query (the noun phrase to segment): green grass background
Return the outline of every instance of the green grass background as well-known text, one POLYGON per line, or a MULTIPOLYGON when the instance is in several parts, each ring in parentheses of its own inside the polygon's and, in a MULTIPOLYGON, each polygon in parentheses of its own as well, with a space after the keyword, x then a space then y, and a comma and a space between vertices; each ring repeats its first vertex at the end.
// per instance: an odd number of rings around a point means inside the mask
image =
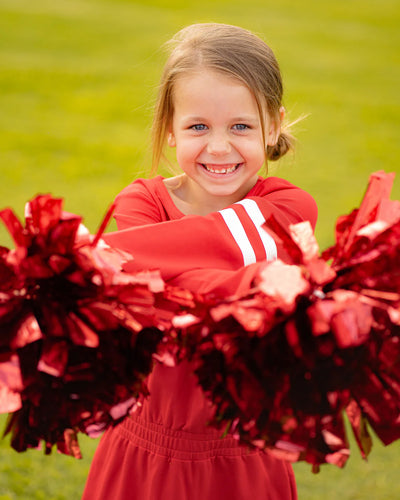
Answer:
MULTIPOLYGON (((150 175, 149 129, 155 93, 165 55, 160 46, 180 28, 190 23, 214 21, 238 24, 262 35, 275 51, 281 66, 285 84, 285 104, 291 118, 308 115, 296 128, 299 144, 295 155, 269 166, 271 173, 287 178, 312 193, 319 205, 317 237, 322 249, 333 243, 334 223, 338 215, 348 212, 359 204, 370 173, 380 170, 399 172, 400 64, 400 4, 398 0, 338 0, 334 2, 315 0, 207 0, 199 1, 169 0, 0 0, 0 208, 11 205, 20 216, 26 201, 38 193, 48 192, 65 198, 65 209, 83 215, 90 230, 95 231, 108 205, 119 191, 135 177, 150 175)), ((37 449, 19 455, 11 449, 7 440, 0 441, 0 499, 79 499, 97 441, 82 436, 81 441, 85 459, 78 461, 55 453, 47 458, 37 449)), ((319 475, 312 475, 307 464, 295 464, 300 500, 333 499, 350 500, 371 498, 388 500, 400 498, 398 471, 400 448, 398 442, 384 449, 376 439, 369 462, 363 462, 352 444, 352 456, 344 470, 325 465, 319 475)), ((0 244, 9 246, 11 242, 4 229, 0 229, 0 244)), ((392 198, 400 199, 400 182, 396 179, 392 198)))

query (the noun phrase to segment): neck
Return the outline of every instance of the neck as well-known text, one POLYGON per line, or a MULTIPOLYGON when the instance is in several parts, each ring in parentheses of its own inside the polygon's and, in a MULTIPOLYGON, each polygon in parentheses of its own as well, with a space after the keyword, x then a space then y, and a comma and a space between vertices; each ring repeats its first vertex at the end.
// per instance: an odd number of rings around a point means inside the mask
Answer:
POLYGON ((182 175, 166 179, 164 182, 170 194, 172 199, 179 210, 186 215, 206 215, 210 213, 219 211, 234 203, 243 199, 254 184, 247 189, 243 189, 243 192, 237 192, 228 196, 219 196, 213 195, 202 189, 188 177, 184 173, 182 175))

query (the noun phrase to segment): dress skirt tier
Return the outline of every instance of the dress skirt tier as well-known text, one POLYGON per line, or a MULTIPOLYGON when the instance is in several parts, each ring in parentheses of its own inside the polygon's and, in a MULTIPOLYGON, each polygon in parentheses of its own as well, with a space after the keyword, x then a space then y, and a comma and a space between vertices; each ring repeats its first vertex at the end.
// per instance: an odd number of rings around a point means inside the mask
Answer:
POLYGON ((107 431, 102 438, 95 455, 82 500, 261 500, 293 500, 297 498, 294 476, 290 464, 277 459, 266 452, 240 446, 232 436, 221 438, 221 431, 208 426, 207 421, 212 409, 197 384, 189 362, 184 362, 173 368, 157 365, 149 379, 150 396, 139 410, 116 427, 107 431))

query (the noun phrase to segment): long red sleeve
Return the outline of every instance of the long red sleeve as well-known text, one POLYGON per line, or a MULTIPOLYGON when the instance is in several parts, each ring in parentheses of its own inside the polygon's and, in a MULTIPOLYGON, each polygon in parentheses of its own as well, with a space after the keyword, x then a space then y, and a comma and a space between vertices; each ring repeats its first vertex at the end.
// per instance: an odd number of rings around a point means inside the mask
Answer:
MULTIPOLYGON (((118 226, 126 229, 107 234, 103 237, 109 245, 128 251, 134 259, 125 266, 128 271, 159 268, 165 281, 174 280, 174 284, 183 285, 197 291, 205 291, 218 285, 218 279, 230 283, 236 280, 231 273, 240 270, 236 279, 238 283, 247 282, 254 272, 253 268, 242 270, 247 266, 273 259, 280 255, 281 250, 275 241, 272 232, 268 232, 262 227, 271 214, 284 226, 309 219, 313 227, 316 222, 317 210, 313 198, 306 192, 278 178, 274 185, 270 181, 269 190, 252 189, 248 195, 255 194, 220 211, 203 216, 184 216, 180 213, 180 218, 169 220, 164 206, 156 196, 152 200, 149 193, 138 188, 132 197, 132 192, 124 193, 117 198, 116 219, 118 226), (127 226, 140 223, 135 228, 127 226)), ((167 206, 167 210, 173 211, 175 207, 167 206)), ((179 213, 172 215, 179 218, 179 213)))

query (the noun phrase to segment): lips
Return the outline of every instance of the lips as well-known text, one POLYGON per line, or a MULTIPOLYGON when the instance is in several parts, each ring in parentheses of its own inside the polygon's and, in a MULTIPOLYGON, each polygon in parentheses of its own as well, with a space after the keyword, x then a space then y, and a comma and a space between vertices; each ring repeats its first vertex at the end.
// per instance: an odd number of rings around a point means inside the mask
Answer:
POLYGON ((211 173, 223 175, 221 174, 229 174, 234 172, 241 165, 240 163, 234 164, 214 165, 216 164, 205 164, 201 163, 202 167, 206 170, 211 173))

